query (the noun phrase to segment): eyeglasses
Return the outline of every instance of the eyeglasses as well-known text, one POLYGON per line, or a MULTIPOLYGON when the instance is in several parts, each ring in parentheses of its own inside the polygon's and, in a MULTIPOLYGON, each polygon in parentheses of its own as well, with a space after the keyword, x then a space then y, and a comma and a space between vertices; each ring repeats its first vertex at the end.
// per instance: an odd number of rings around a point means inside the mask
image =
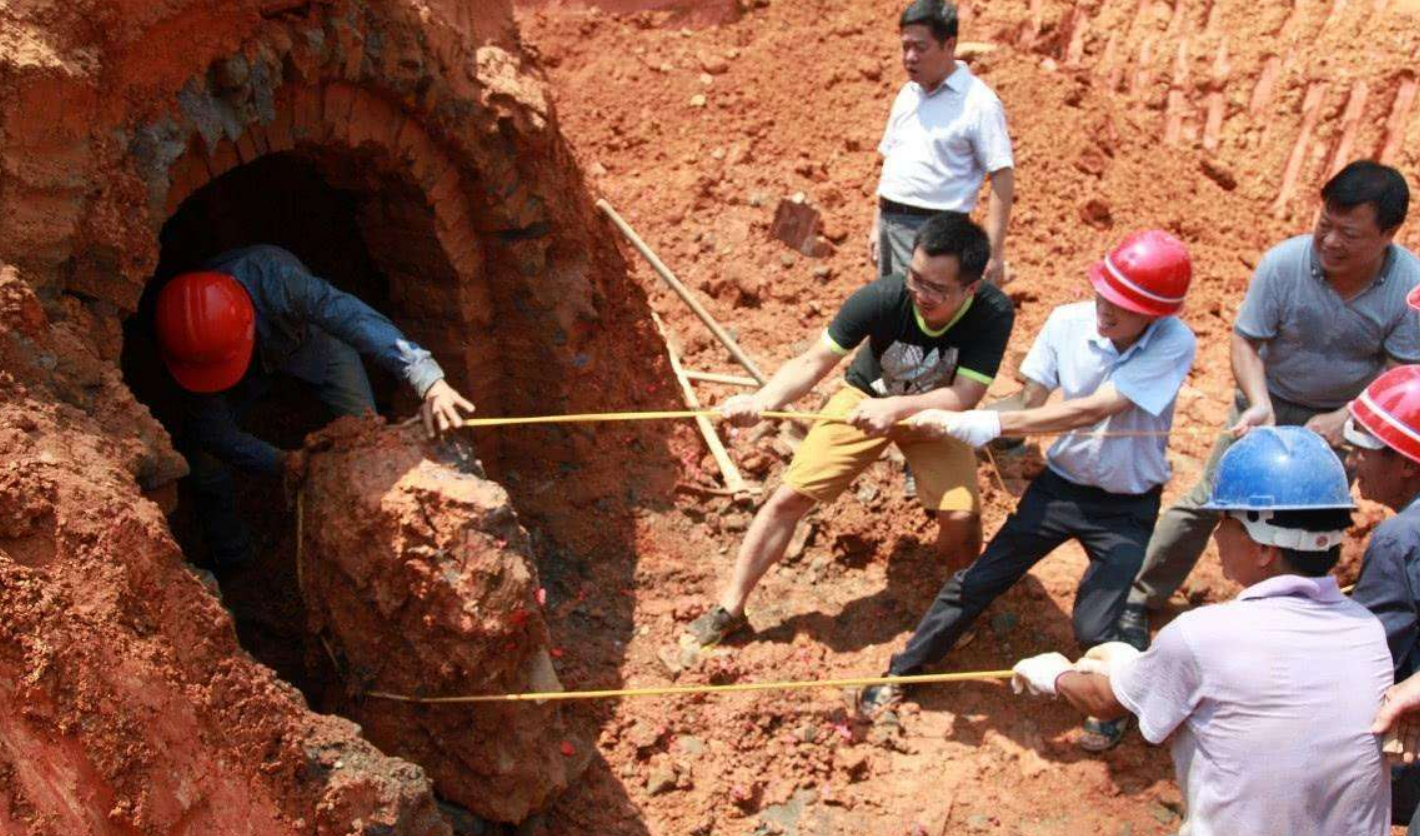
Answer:
POLYGON ((909 268, 906 277, 906 282, 911 289, 925 297, 936 299, 945 299, 952 295, 955 289, 949 286, 930 283, 923 280, 919 274, 909 268))

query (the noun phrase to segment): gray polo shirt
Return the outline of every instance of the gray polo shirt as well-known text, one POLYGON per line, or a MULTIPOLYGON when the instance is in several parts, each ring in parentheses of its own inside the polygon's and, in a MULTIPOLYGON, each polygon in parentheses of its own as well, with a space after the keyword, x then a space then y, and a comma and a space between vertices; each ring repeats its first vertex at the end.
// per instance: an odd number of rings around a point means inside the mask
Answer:
POLYGON ((1420 363, 1420 318, 1407 307, 1406 294, 1420 282, 1420 259, 1397 244, 1389 247, 1379 276, 1365 289, 1349 300, 1343 300, 1325 279, 1314 249, 1312 236, 1305 233, 1274 246, 1258 264, 1233 330, 1244 337, 1267 342, 1262 350, 1268 389, 1274 396, 1313 409, 1334 410, 1354 399, 1383 368, 1388 357, 1402 363, 1420 363))

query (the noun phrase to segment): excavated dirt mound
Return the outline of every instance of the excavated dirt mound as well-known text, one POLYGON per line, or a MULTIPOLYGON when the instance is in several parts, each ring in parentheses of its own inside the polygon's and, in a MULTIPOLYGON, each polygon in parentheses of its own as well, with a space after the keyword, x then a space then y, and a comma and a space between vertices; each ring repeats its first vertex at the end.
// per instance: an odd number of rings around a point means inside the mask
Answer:
POLYGON ((304 519, 300 566, 308 630, 334 657, 345 681, 331 684, 325 706, 359 722, 367 737, 384 751, 423 765, 441 795, 493 820, 518 822, 569 785, 587 761, 587 743, 566 729, 558 703, 425 706, 363 696, 370 691, 416 696, 562 691, 548 652, 550 643, 539 600, 545 600, 532 560, 529 534, 519 524, 506 490, 487 479, 467 444, 425 441, 423 427, 389 428, 351 418, 339 421, 307 444, 314 451, 302 495, 304 519))

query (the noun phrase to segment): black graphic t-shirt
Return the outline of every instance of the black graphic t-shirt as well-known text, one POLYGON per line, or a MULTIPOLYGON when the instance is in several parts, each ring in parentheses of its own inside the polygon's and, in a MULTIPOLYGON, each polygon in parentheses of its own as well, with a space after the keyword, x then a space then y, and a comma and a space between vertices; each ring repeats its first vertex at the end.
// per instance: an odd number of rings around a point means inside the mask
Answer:
POLYGON ((833 350, 845 356, 867 338, 869 344, 857 354, 846 375, 849 384, 875 397, 914 395, 951 385, 958 373, 988 386, 997 372, 1014 323, 1014 309, 1009 299, 995 286, 982 283, 952 321, 938 331, 929 330, 910 300, 903 275, 892 275, 865 286, 849 297, 823 336, 833 350))

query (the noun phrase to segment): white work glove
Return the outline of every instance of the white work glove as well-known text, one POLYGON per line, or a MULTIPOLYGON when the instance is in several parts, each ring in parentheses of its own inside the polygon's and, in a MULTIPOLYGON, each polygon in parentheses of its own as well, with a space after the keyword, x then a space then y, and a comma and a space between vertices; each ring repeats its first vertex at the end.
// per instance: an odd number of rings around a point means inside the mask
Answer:
POLYGON ((911 428, 925 431, 938 437, 949 436, 972 447, 979 447, 989 443, 1001 435, 1000 413, 993 410, 970 410, 963 413, 937 409, 929 409, 915 414, 906 420, 911 428))
POLYGON ((1073 669, 1078 672, 1099 674, 1112 678, 1121 667, 1130 663, 1141 655, 1141 651, 1129 644, 1117 641, 1112 641, 1097 645, 1089 649, 1074 665, 1073 669))
POLYGON ((1028 689, 1032 695, 1043 695, 1056 696, 1055 683, 1059 676, 1073 669, 1068 659, 1059 652, 1050 652, 1018 661, 1013 667, 1012 688, 1017 695, 1028 689))

